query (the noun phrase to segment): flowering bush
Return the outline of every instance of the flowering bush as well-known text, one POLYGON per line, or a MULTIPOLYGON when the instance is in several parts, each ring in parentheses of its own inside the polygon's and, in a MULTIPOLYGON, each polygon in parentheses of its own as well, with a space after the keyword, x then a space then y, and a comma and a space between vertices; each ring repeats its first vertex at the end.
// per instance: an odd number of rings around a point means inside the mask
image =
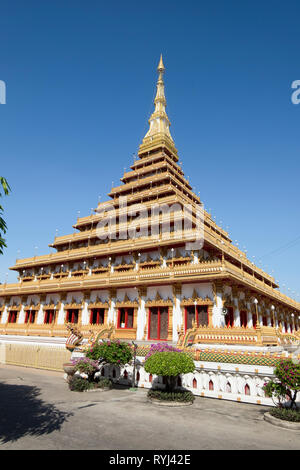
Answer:
POLYGON ((74 366, 76 372, 74 373, 78 375, 81 374, 81 377, 86 378, 90 377, 88 376, 93 376, 95 372, 99 370, 99 365, 97 361, 94 361, 86 357, 77 358, 70 361, 74 366), (82 374, 88 375, 85 377, 82 374))
POLYGON ((296 407, 296 400, 297 394, 300 389, 300 364, 295 364, 290 360, 280 361, 274 372, 276 378, 264 384, 263 389, 266 395, 271 397, 275 397, 278 401, 278 407, 283 407, 282 403, 285 398, 288 397, 290 401, 290 408, 296 407))
POLYGON ((152 355, 157 352, 181 352, 181 350, 174 347, 170 345, 163 343, 154 343, 156 344, 151 344, 151 346, 150 350, 146 356, 145 358, 146 360, 152 355))
POLYGON ((132 359, 132 350, 129 344, 118 340, 114 341, 108 340, 98 344, 94 343, 86 353, 86 357, 93 360, 97 360, 102 363, 106 363, 119 365, 123 365, 129 363, 132 359))
POLYGON ((194 372, 195 368, 194 362, 192 358, 186 354, 181 352, 170 351, 170 352, 165 351, 163 352, 157 352, 153 354, 146 360, 144 365, 145 371, 151 374, 155 374, 159 376, 163 376, 165 378, 166 386, 166 390, 170 392, 174 391, 176 384, 177 377, 181 374, 191 373, 194 372))

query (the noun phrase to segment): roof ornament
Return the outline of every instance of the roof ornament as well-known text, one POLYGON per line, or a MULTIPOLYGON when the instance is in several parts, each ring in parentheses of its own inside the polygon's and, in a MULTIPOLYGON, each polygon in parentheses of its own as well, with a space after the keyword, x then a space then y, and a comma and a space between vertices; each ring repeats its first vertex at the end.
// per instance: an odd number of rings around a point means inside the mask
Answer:
POLYGON ((161 55, 157 69, 158 75, 156 95, 154 101, 155 108, 149 120, 149 129, 144 138, 139 151, 139 155, 153 150, 158 147, 163 148, 169 148, 174 156, 176 160, 178 160, 177 153, 174 142, 169 130, 170 122, 166 112, 166 102, 163 76, 165 72, 162 55, 161 55))

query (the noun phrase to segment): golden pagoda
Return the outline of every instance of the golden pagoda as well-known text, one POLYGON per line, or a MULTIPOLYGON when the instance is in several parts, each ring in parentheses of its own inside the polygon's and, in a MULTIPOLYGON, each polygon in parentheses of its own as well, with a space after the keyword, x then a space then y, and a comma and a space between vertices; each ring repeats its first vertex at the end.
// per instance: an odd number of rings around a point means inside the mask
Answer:
POLYGON ((14 335, 39 338, 68 336, 66 325, 75 325, 85 338, 104 327, 113 327, 116 338, 142 342, 165 341, 182 344, 187 332, 192 332, 192 342, 206 344, 274 345, 299 340, 300 304, 279 292, 275 279, 248 260, 246 253, 234 246, 227 232, 217 225, 203 206, 198 196, 194 193, 179 164, 177 150, 170 132, 170 122, 167 115, 164 82, 165 67, 161 55, 158 67, 157 91, 154 101, 155 108, 149 120, 149 128, 139 148, 138 158, 121 179, 121 185, 112 188, 109 194, 110 200, 99 203, 93 214, 76 220, 74 234, 56 237, 51 246, 57 251, 47 255, 17 260, 11 269, 18 272, 18 283, 0 285, 0 335, 14 335))

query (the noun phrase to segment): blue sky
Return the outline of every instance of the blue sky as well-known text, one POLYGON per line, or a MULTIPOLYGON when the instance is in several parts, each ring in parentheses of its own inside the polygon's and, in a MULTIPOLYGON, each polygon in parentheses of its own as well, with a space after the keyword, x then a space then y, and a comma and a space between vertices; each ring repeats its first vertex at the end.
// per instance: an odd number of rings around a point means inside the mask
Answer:
POLYGON ((157 65, 160 53, 164 56, 167 110, 171 123, 171 132, 183 163, 183 169, 206 206, 242 249, 246 247, 249 257, 280 281, 282 290, 294 297, 300 292, 298 269, 300 262, 299 176, 300 106, 291 103, 291 83, 300 78, 299 48, 300 44, 299 25, 300 3, 295 1, 184 1, 145 2, 63 1, 5 1, 1 2, 0 29, 0 77, 7 85, 7 104, 0 106, 0 174, 7 178, 12 189, 11 195, 3 201, 8 228, 6 237, 8 246, 0 260, 0 282, 16 280, 16 273, 8 271, 17 258, 48 253, 57 229, 59 235, 70 233, 79 211, 81 216, 88 215, 97 204, 99 195, 104 201, 113 181, 116 186, 124 170, 129 167, 148 126, 147 121, 153 109, 157 65))

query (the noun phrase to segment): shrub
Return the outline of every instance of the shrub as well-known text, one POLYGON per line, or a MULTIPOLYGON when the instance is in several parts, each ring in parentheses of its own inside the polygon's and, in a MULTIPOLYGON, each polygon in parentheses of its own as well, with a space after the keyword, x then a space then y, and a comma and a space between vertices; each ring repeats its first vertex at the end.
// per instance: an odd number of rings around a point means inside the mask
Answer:
POLYGON ((132 359, 132 351, 129 343, 122 342, 118 341, 107 341, 97 344, 93 344, 86 354, 86 357, 93 360, 97 360, 103 363, 107 363, 111 364, 122 365, 129 363, 132 359))
POLYGON ((166 391, 174 391, 176 384, 177 377, 181 374, 191 373, 194 372, 195 368, 193 359, 185 353, 173 352, 156 352, 148 358, 145 362, 144 367, 146 372, 160 376, 162 376, 165 378, 166 386, 166 391))
POLYGON ((159 400, 164 401, 185 402, 193 402, 195 397, 194 396, 192 392, 188 391, 178 391, 168 392, 159 390, 155 390, 151 389, 148 392, 148 397, 150 398, 159 400))
POLYGON ((98 369, 99 371, 99 365, 97 361, 94 361, 86 357, 82 357, 84 358, 77 358, 71 361, 71 362, 74 366, 75 371, 79 371, 78 372, 87 374, 88 376, 92 376, 98 369))
POLYGON ((282 403, 287 396, 290 400, 289 408, 296 407, 296 400, 297 394, 300 389, 300 364, 296 364, 289 360, 285 360, 280 362, 274 371, 275 376, 275 380, 272 380, 264 384, 263 389, 266 395, 271 397, 275 397, 278 401, 279 407, 283 407, 282 403))
POLYGON ((70 390, 73 391, 82 392, 89 389, 93 387, 93 384, 87 380, 77 375, 75 375, 70 378, 68 383, 69 385, 70 390))
POLYGON ((280 419, 293 422, 300 422, 300 410, 297 410, 284 408, 274 407, 270 412, 271 415, 279 419, 280 419))
POLYGON ((95 384, 96 387, 99 388, 112 388, 112 381, 107 378, 100 377, 99 379, 96 379, 95 384))
POLYGON ((146 360, 152 355, 157 352, 181 352, 181 350, 174 347, 170 345, 163 343, 154 343, 156 344, 151 344, 151 346, 150 350, 146 356, 145 358, 146 360))

